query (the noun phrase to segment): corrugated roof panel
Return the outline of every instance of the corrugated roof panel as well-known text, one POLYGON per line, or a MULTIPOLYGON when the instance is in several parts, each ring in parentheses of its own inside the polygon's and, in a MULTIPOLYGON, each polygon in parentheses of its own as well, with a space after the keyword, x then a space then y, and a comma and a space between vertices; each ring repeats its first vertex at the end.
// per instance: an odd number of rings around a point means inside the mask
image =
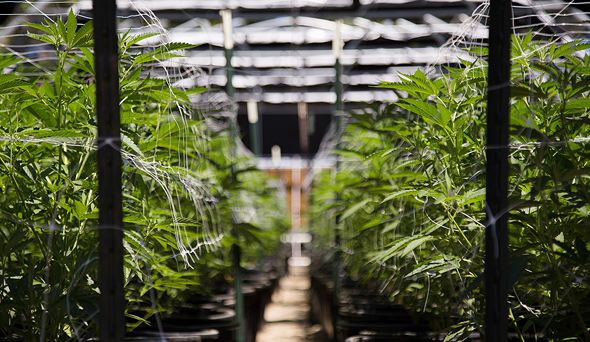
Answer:
POLYGON ((306 30, 306 37, 305 42, 308 43, 321 43, 330 42, 333 40, 333 36, 334 36, 332 32, 321 29, 314 28, 310 28, 306 30))
MULTIPOLYGON (((333 38, 333 31, 328 29, 330 21, 315 18, 299 17, 298 20, 286 20, 279 18, 267 21, 268 24, 277 26, 256 26, 250 25, 234 28, 234 40, 238 45, 245 43, 256 45, 263 45, 276 43, 302 45, 306 43, 322 43, 331 42, 333 38), (287 24, 295 24, 299 20, 309 25, 305 26, 291 26, 287 24), (315 27, 310 24, 317 24, 315 27)), ((360 40, 373 40, 381 37, 388 40, 401 41, 430 35, 434 33, 444 33, 451 34, 462 28, 460 24, 445 22, 431 15, 425 15, 424 20, 429 24, 417 24, 404 19, 398 19, 395 25, 386 25, 359 17, 352 19, 356 26, 344 25, 342 31, 342 37, 345 42, 360 40)), ((170 40, 187 42, 193 44, 208 44, 221 47, 223 43, 223 35, 220 25, 209 27, 198 27, 191 29, 184 27, 180 30, 170 30, 170 40)), ((488 29, 480 23, 481 29, 477 27, 476 36, 481 36, 488 29)), ((151 44, 161 39, 161 37, 157 37, 143 43, 151 44)))
POLYGON ((361 4, 365 5, 376 4, 402 4, 407 3, 412 1, 414 0, 360 0, 361 4))
MULTIPOLYGON (((386 74, 389 75, 398 75, 398 73, 410 74, 414 74, 418 69, 422 69, 421 67, 417 66, 401 66, 403 67, 398 66, 394 66, 386 69, 386 74)), ((393 82, 397 81, 398 80, 394 80, 393 82)))
MULTIPOLYGON (((328 7, 344 9, 352 5, 352 0, 177 0, 173 1, 167 0, 145 0, 143 1, 134 1, 132 4, 128 1, 117 1, 117 4, 120 9, 129 9, 136 8, 143 11, 149 8, 153 11, 163 11, 192 9, 203 10, 239 9, 258 10, 302 8, 314 8, 319 9, 328 7)), ((360 0, 361 5, 395 5, 406 4, 417 0, 360 0)), ((77 10, 81 10, 88 11, 92 9, 91 1, 83 0, 73 6, 77 10)), ((422 0, 425 2, 436 3, 461 2, 463 1, 481 3, 483 0, 422 0)))
POLYGON ((393 91, 389 90, 390 91, 368 91, 346 92, 343 95, 343 101, 348 102, 366 102, 370 103, 375 102, 394 102, 398 100, 398 98, 393 91))
POLYGON ((450 23, 446 22, 438 18, 433 15, 427 13, 423 17, 424 21, 431 26, 431 31, 435 33, 453 33, 457 32, 460 28, 462 24, 450 23))
POLYGON ((318 55, 312 57, 310 56, 305 58, 305 67, 320 67, 324 66, 333 65, 335 64, 335 58, 332 54, 330 50, 329 52, 324 54, 318 55))
POLYGON ((324 19, 302 16, 296 17, 294 22, 296 25, 314 27, 322 29, 329 31, 333 31, 335 29, 336 25, 334 21, 324 19))
MULTIPOLYGON (((270 104, 292 104, 302 101, 321 104, 320 108, 330 108, 324 104, 333 104, 337 97, 331 90, 335 74, 334 67, 335 59, 329 46, 334 36, 335 21, 298 15, 280 17, 249 23, 260 12, 262 18, 269 18, 272 13, 290 13, 264 11, 269 8, 300 8, 304 6, 321 9, 326 6, 352 5, 352 0, 192 0, 141 0, 136 3, 156 11, 166 8, 178 11, 184 9, 207 8, 214 14, 210 19, 192 19, 170 30, 170 35, 153 38, 150 44, 166 39, 197 44, 209 44, 214 47, 208 50, 188 50, 188 57, 167 61, 164 65, 209 68, 209 74, 180 81, 176 84, 183 87, 212 86, 215 90, 199 95, 198 101, 219 102, 229 100, 220 88, 225 87, 227 80, 225 70, 226 61, 222 46, 224 38, 220 24, 210 25, 218 22, 217 9, 226 8, 251 8, 244 17, 240 17, 240 11, 235 11, 236 17, 232 22, 236 46, 232 61, 235 70, 233 84, 236 89, 235 100, 240 102, 254 98, 270 104), (278 44, 292 45, 286 50, 280 50, 283 46, 278 44)), ((361 0, 363 4, 374 4, 371 10, 386 9, 390 12, 402 7, 407 15, 408 9, 417 13, 408 15, 421 23, 397 17, 381 22, 376 19, 371 20, 358 15, 370 15, 361 11, 350 11, 355 17, 342 26, 342 38, 346 45, 339 62, 345 67, 341 80, 345 86, 343 102, 389 102, 398 100, 394 92, 367 87, 383 81, 392 82, 399 81, 399 72, 412 73, 421 65, 432 63, 456 63, 459 57, 469 59, 468 54, 459 50, 440 51, 433 47, 419 47, 425 40, 415 40, 416 47, 398 48, 401 42, 438 33, 451 34, 458 30, 468 28, 473 37, 487 37, 487 27, 478 23, 471 26, 444 21, 449 17, 441 13, 440 18, 428 13, 428 8, 433 8, 435 2, 452 2, 460 0, 361 0), (410 6, 394 6, 412 2, 410 6), (392 6, 376 6, 380 4, 391 4, 392 6)), ((137 23, 136 18, 130 18, 128 26, 133 27, 137 23)), ((470 17, 465 14, 457 17, 461 22, 470 17)), ((88 0, 83 0, 80 4, 91 4, 88 0)), ((425 44, 433 44, 434 40, 428 40, 425 44)), ((169 24, 180 19, 170 19, 169 24)), ((483 0, 466 0, 478 2, 483 0)))
POLYGON ((395 21, 398 28, 402 30, 406 31, 406 33, 414 37, 426 36, 431 34, 431 28, 427 25, 417 24, 402 18, 395 21))
POLYGON ((304 97, 303 100, 308 103, 328 103, 333 104, 336 100, 336 96, 334 92, 306 92, 308 93, 304 93, 304 97))
POLYGON ((327 6, 332 7, 341 7, 350 6, 352 0, 244 0, 236 1, 240 7, 252 9, 286 8, 316 7, 323 7, 327 6))
MULTIPOLYGON (((200 45, 208 44, 219 47, 223 46, 224 37, 222 32, 218 29, 212 29, 208 30, 197 30, 181 32, 170 31, 170 41, 176 41, 183 42, 191 44, 200 45)), ((146 44, 150 44, 150 42, 146 40, 144 43, 146 44)))
MULTIPOLYGON (((444 57, 445 61, 457 62, 456 55, 464 59, 469 57, 467 53, 460 50, 449 52, 441 51, 437 48, 430 47, 410 48, 350 50, 344 50, 341 60, 342 65, 352 65, 356 63, 360 65, 399 65, 415 63, 420 64, 426 64, 435 61, 437 57, 444 57)), ((233 67, 253 67, 266 69, 273 68, 280 68, 329 67, 334 65, 335 59, 330 50, 271 51, 263 52, 257 51, 237 50, 232 60, 233 67)), ((188 56, 179 60, 185 64, 203 67, 207 66, 221 68, 225 66, 225 57, 223 51, 187 51, 188 56)), ((171 60, 166 65, 170 66, 178 64, 171 60)), ((309 71, 311 75, 315 71, 309 71)))
POLYGON ((294 25, 296 21, 295 17, 287 16, 275 18, 272 19, 264 20, 247 25, 242 27, 242 29, 248 32, 252 31, 256 31, 268 29, 269 27, 290 26, 294 25))
POLYGON ((360 17, 353 18, 353 23, 368 30, 366 34, 371 40, 377 38, 381 36, 387 39, 396 40, 407 40, 407 35, 396 27, 392 25, 391 26, 385 25, 360 17))
MULTIPOLYGON (((289 103, 294 104, 303 101, 307 103, 322 103, 333 104, 336 100, 336 95, 332 92, 306 92, 302 93, 296 92, 268 92, 263 94, 237 93, 235 96, 235 101, 240 102, 245 102, 254 99, 254 100, 273 104, 289 103)), ((378 90, 374 91, 343 92, 343 102, 394 102, 399 99, 392 90, 378 90)), ((194 103, 198 103, 202 101, 219 102, 227 101, 227 95, 223 92, 218 92, 212 91, 203 93, 191 95, 191 99, 194 103)))
MULTIPOLYGON (((233 79, 233 84, 235 88, 242 88, 246 89, 258 86, 287 85, 297 87, 321 85, 330 85, 334 80, 334 75, 302 76, 281 76, 273 75, 267 76, 235 75, 233 79)), ((343 84, 352 85, 378 85, 381 81, 394 82, 399 81, 399 77, 396 71, 401 71, 405 73, 411 73, 419 68, 413 68, 413 70, 399 69, 392 69, 390 74, 343 75, 341 79, 343 84)), ((213 75, 179 81, 176 85, 187 88, 197 86, 205 86, 210 85, 223 87, 226 83, 226 75, 213 75)))

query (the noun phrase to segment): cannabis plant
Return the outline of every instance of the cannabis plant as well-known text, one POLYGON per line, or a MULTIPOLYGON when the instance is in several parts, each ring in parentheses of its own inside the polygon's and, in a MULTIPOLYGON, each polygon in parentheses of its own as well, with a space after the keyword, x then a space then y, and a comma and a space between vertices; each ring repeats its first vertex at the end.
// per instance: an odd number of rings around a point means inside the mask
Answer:
MULTIPOLYGON (((351 114, 354 119, 343 136, 342 154, 353 162, 335 177, 340 200, 330 205, 338 205, 342 224, 340 230, 349 274, 390 295, 390 299, 431 318, 432 329, 448 331, 448 340, 455 338, 464 339, 474 330, 484 335, 484 233, 487 225, 485 207, 485 126, 486 101, 487 49, 472 49, 472 60, 461 60, 461 67, 448 67, 443 75, 432 79, 420 72, 400 75, 401 81, 380 84, 398 93, 399 101, 383 108, 367 108, 364 113, 351 114)), ((510 235, 509 300, 511 329, 521 338, 542 336, 548 340, 580 339, 590 340, 586 326, 589 288, 584 280, 588 275, 588 234, 586 230, 589 210, 587 141, 588 133, 588 74, 590 58, 584 51, 588 46, 579 42, 565 43, 534 41, 530 34, 524 37, 513 37, 510 165, 510 235)))
MULTIPOLYGON (((42 76, 29 76, 32 67, 10 57, 3 58, 3 66, 14 66, 14 74, 1 76, 0 107, 4 113, 0 120, 0 215, 0 253, 2 268, 0 275, 0 329, 7 339, 57 341, 72 338, 83 339, 94 335, 98 313, 97 262, 97 203, 95 96, 92 21, 80 26, 71 11, 66 21, 47 19, 44 24, 28 23, 29 28, 42 33, 28 33, 29 37, 47 44, 53 48, 55 58, 43 65, 34 65, 42 70, 42 76)), ((194 273, 177 271, 175 257, 187 259, 201 243, 211 243, 211 234, 196 233, 210 213, 188 212, 187 204, 195 205, 195 198, 211 196, 197 179, 185 162, 200 153, 196 144, 181 143, 202 136, 201 122, 194 121, 187 112, 190 92, 200 92, 204 89, 183 90, 172 87, 165 80, 145 75, 144 68, 160 60, 175 57, 170 51, 193 47, 189 44, 169 43, 145 53, 132 52, 132 46, 153 34, 134 36, 127 32, 120 37, 120 81, 125 201, 125 230, 127 296, 130 305, 145 301, 145 293, 151 289, 184 288, 196 282, 194 273), (185 212, 176 210, 177 202, 185 212)))

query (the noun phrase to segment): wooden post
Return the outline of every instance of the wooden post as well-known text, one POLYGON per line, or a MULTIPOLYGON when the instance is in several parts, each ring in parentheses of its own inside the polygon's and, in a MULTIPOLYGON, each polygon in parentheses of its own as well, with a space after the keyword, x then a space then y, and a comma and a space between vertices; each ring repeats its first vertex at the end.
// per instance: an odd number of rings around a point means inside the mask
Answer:
POLYGON ((101 342, 123 342, 125 333, 125 320, 124 313, 125 307, 123 287, 123 215, 122 204, 120 119, 119 108, 118 38, 116 16, 116 0, 93 0, 95 69, 96 73, 96 100, 98 139, 97 161, 98 165, 99 244, 99 275, 100 301, 99 334, 101 342))
POLYGON ((486 199, 487 211, 485 274, 485 294, 486 306, 485 310, 486 336, 486 341, 491 342, 507 341, 508 306, 507 302, 508 280, 508 182, 509 163, 508 159, 510 100, 510 80, 511 12, 511 2, 507 0, 491 0, 489 18, 489 52, 487 124, 487 151, 486 199))

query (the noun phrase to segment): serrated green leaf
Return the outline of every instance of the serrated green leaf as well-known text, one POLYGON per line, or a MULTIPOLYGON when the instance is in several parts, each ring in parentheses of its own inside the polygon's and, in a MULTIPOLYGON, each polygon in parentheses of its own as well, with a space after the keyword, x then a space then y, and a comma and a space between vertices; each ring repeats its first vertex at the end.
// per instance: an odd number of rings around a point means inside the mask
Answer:
POLYGON ((171 53, 169 53, 165 52, 167 53, 153 54, 154 53, 147 54, 143 54, 135 58, 132 64, 132 66, 143 64, 155 61, 160 61, 171 58, 178 57, 185 57, 185 56, 177 54, 171 53))
POLYGON ((127 145, 128 146, 141 157, 144 158, 144 155, 140 148, 126 135, 123 133, 121 133, 121 137, 123 144, 127 145))
POLYGON ((77 24, 77 20, 75 15, 74 14, 72 9, 71 8, 69 13, 67 21, 65 25, 66 31, 66 35, 64 36, 66 44, 70 47, 74 47, 74 38, 76 34, 77 24))
POLYGON ((28 131, 28 135, 38 138, 85 138, 88 136, 75 130, 69 129, 61 129, 63 130, 47 131, 28 131))
POLYGON ((50 35, 52 35, 53 34, 52 29, 48 26, 42 24, 26 22, 25 21, 24 25, 40 30, 50 35))
POLYGON ((568 101, 566 104, 566 110, 570 110, 581 109, 590 108, 590 98, 578 98, 568 101))
POLYGON ((89 64, 86 59, 82 58, 78 56, 70 56, 78 63, 74 63, 68 60, 66 62, 72 66, 80 70, 90 74, 94 76, 94 71, 89 64))
POLYGON ((383 200, 380 202, 383 203, 399 197, 403 197, 410 196, 418 194, 421 190, 413 189, 402 189, 404 190, 397 191, 389 195, 383 200))
POLYGON ((34 39, 50 44, 54 46, 58 46, 59 44, 59 42, 53 36, 47 35, 36 34, 27 32, 27 36, 34 39))
POLYGON ((352 215, 368 203, 372 201, 371 199, 365 199, 347 208, 342 214, 340 218, 342 220, 344 220, 352 215))
POLYGON ((437 123, 441 127, 446 129, 450 118, 450 112, 446 111, 444 114, 438 111, 436 107, 426 102, 415 99, 409 99, 402 100, 407 103, 398 103, 398 105, 420 116, 424 119, 426 123, 430 124, 437 123))
POLYGON ((163 33, 155 32, 147 32, 149 33, 144 33, 132 36, 126 41, 126 45, 128 49, 130 47, 133 45, 143 40, 148 39, 155 36, 161 35, 163 33))
POLYGON ((434 237, 430 236, 416 236, 412 237, 415 238, 406 245, 399 256, 404 257, 413 252, 416 248, 420 247, 425 243, 429 241, 434 240, 434 237))
POLYGON ((405 279, 412 277, 420 275, 427 272, 433 272, 442 273, 458 269, 459 267, 458 261, 453 258, 447 259, 448 256, 438 256, 434 258, 426 261, 419 264, 410 272, 404 276, 405 279))
POLYGON ((380 260, 380 261, 384 262, 390 259, 395 256, 405 256, 413 252, 413 250, 425 243, 434 239, 435 238, 431 236, 417 235, 413 235, 415 236, 404 237, 396 240, 392 243, 387 246, 390 248, 386 248, 383 252, 379 252, 373 257, 372 261, 380 260))
POLYGON ((390 82, 382 81, 377 85, 373 87, 382 88, 389 88, 408 92, 409 93, 424 93, 429 94, 432 92, 431 91, 417 85, 413 83, 405 82, 390 82))
POLYGON ((197 45, 180 42, 170 42, 158 47, 154 52, 153 54, 156 55, 161 55, 171 51, 174 51, 188 49, 196 47, 197 45))
POLYGON ((93 37, 93 22, 88 20, 81 28, 77 30, 72 40, 72 47, 88 47, 88 43, 92 41, 93 37))

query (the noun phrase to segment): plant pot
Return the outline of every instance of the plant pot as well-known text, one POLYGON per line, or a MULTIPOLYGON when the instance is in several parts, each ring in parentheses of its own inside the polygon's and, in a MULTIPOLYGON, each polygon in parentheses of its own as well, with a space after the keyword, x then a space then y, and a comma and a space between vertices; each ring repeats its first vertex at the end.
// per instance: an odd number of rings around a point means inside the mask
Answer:
POLYGON ((434 339, 424 337, 420 337, 409 334, 400 334, 396 335, 390 334, 372 334, 370 335, 357 335, 346 338, 345 342, 430 342, 434 339))
POLYGON ((315 275, 311 277, 311 315, 312 322, 320 325, 327 336, 328 340, 332 340, 334 336, 333 316, 332 299, 332 284, 328 277, 323 277, 320 275, 315 275))
POLYGON ((407 337, 416 335, 422 339, 429 330, 427 322, 423 320, 416 322, 410 314, 410 312, 402 306, 388 301, 386 297, 380 294, 360 289, 342 289, 341 298, 337 310, 336 333, 338 341, 345 341, 347 338, 358 335, 369 335, 360 333, 364 331, 372 332, 371 336, 382 335, 392 339, 395 336, 403 336, 407 337))
POLYGON ((214 329, 206 329, 206 330, 190 332, 165 332, 163 337, 160 332, 152 331, 141 331, 134 334, 132 333, 124 340, 127 342, 160 342, 165 339, 168 342, 195 342, 211 340, 215 340, 219 338, 219 332, 214 329))
MULTIPOLYGON (((235 311, 230 308, 221 306, 217 303, 206 303, 193 305, 188 304, 178 309, 178 312, 170 317, 162 319, 162 327, 165 332, 198 332, 204 330, 217 330, 220 341, 228 342, 235 341, 238 324, 235 311)), ((158 325, 152 317, 150 327, 145 328, 145 331, 158 332, 158 325)))

